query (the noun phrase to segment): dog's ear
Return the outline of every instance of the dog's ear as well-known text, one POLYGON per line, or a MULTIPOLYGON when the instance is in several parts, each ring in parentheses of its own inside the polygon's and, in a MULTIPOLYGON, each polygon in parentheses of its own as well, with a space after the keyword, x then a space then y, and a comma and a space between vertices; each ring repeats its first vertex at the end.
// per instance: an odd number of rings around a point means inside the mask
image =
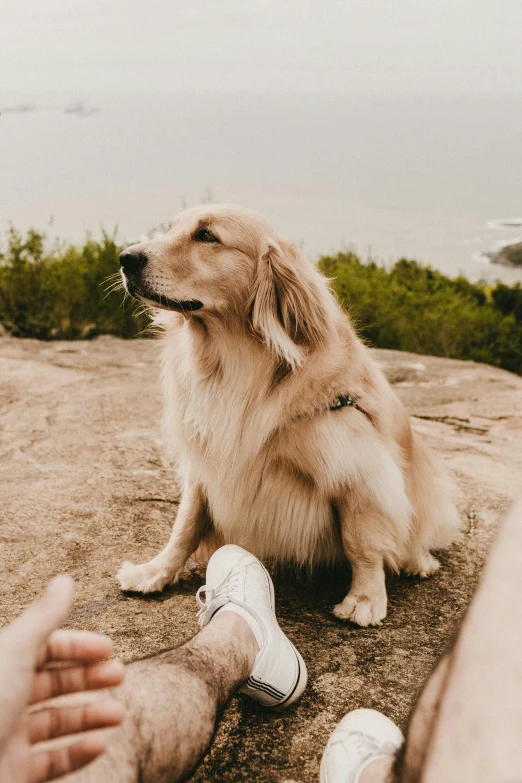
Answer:
POLYGON ((271 243, 260 261, 251 301, 251 322, 253 330, 277 357, 285 361, 293 369, 302 364, 308 352, 316 347, 324 340, 327 333, 328 323, 324 294, 320 289, 320 279, 308 262, 293 245, 271 243))

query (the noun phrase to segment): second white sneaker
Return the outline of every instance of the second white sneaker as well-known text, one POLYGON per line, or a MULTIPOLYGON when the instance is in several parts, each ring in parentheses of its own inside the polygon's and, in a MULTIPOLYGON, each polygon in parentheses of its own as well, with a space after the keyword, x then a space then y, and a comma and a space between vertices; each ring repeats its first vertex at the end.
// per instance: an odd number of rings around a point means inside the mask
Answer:
POLYGON ((233 603, 247 611, 257 623, 262 633, 262 641, 251 675, 240 690, 266 706, 280 708, 293 704, 302 695, 307 683, 307 670, 301 655, 279 627, 275 614, 274 591, 270 575, 258 559, 237 545, 225 545, 215 552, 208 563, 206 577, 207 584, 199 589, 196 597, 200 606, 199 623, 202 629, 222 607, 229 603, 233 603), (205 592, 205 602, 199 597, 205 592))
POLYGON ((337 726, 329 739, 321 762, 320 773, 320 783, 358 783, 365 768, 377 759, 392 757, 402 745, 404 738, 399 728, 383 714, 371 709, 358 709, 348 713, 337 726))

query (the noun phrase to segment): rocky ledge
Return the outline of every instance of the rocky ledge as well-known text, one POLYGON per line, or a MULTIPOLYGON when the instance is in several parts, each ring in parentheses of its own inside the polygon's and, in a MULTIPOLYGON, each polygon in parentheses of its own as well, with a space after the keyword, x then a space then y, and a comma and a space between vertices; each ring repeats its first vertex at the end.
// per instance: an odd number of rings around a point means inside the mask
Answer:
MULTIPOLYGON (((2 338, 0 344, 0 488, 2 503, 0 545, 3 590, 0 599, 2 622, 10 621, 26 603, 39 594, 52 574, 66 570, 73 574, 78 584, 76 604, 69 626, 107 632, 115 641, 116 654, 127 661, 179 644, 197 631, 194 594, 203 577, 196 573, 163 594, 145 598, 122 595, 113 576, 125 558, 140 562, 155 554, 167 540, 180 498, 172 474, 164 461, 158 427, 160 408, 156 347, 152 341, 102 338, 88 342, 43 342, 2 338)), ((429 443, 455 477, 458 503, 464 523, 463 539, 442 556, 442 570, 429 580, 389 577, 389 614, 381 628, 359 629, 338 621, 330 614, 331 607, 344 596, 349 582, 348 570, 316 574, 311 580, 290 572, 276 577, 277 611, 284 629, 300 649, 309 667, 310 683, 301 701, 286 713, 275 714, 262 709, 246 697, 235 696, 222 716, 212 748, 192 778, 196 783, 246 781, 261 783, 309 783, 318 779, 319 761, 328 736, 345 711, 362 706, 380 709, 403 726, 418 690, 451 638, 471 596, 497 525, 519 490, 522 467, 522 378, 488 366, 382 350, 373 351, 410 413, 415 430, 429 443)))
POLYGON ((522 242, 506 245, 496 251, 492 251, 485 254, 492 263, 513 267, 522 267, 522 242))

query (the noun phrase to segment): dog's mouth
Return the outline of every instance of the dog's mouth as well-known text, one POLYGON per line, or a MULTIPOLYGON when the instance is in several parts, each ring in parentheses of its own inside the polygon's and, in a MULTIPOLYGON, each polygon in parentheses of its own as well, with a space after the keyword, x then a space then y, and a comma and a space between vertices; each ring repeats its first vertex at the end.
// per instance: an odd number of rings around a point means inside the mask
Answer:
POLYGON ((148 291, 139 295, 139 298, 145 300, 153 302, 157 306, 163 309, 172 310, 179 312, 194 311, 201 309, 203 307, 203 303, 197 300, 173 300, 153 292, 148 291))
POLYGON ((154 306, 171 311, 182 312, 190 312, 199 310, 203 307, 203 303, 197 300, 175 300, 159 294, 149 289, 138 285, 127 277, 126 282, 126 287, 128 291, 133 297, 141 300, 147 303, 154 303, 154 306))

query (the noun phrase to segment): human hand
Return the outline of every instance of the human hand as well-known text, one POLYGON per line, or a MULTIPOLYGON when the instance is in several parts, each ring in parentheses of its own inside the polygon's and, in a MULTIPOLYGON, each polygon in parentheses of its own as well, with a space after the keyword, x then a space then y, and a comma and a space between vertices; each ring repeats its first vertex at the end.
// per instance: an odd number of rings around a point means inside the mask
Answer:
POLYGON ((120 684, 124 676, 124 666, 116 661, 105 661, 112 649, 112 642, 108 637, 90 632, 57 630, 69 614, 73 603, 74 583, 70 576, 59 576, 52 581, 44 596, 32 604, 15 620, 0 632, 0 780, 4 783, 42 783, 80 768, 105 751, 108 739, 106 727, 119 725, 123 718, 123 708, 116 700, 109 698, 87 704, 39 706, 39 703, 60 695, 110 687, 120 684), (53 749, 39 747, 38 743, 52 738, 75 734, 88 731, 64 747, 53 749))

